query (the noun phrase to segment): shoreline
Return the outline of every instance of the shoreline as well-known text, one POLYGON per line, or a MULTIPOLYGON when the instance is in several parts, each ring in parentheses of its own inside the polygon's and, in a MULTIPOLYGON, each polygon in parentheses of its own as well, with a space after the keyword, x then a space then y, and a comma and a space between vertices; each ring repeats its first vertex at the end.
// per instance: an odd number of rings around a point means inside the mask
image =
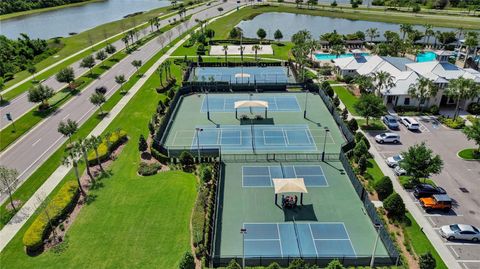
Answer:
POLYGON ((109 1, 107 0, 88 0, 83 2, 73 3, 65 5, 61 5, 53 7, 42 8, 30 10, 20 11, 18 12, 1 15, 0 16, 0 21, 3 21, 13 19, 19 17, 32 15, 56 10, 66 8, 79 6, 97 2, 109 1))

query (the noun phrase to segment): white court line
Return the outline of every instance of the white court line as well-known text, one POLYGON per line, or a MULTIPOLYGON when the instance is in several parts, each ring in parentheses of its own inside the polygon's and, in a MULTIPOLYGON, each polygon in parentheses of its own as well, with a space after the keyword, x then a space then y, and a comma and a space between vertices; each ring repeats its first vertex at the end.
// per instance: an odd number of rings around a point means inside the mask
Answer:
POLYGON ((311 226, 309 223, 309 228, 311 236, 313 240, 313 244, 315 249, 316 255, 318 258, 318 251, 315 243, 315 239, 313 235, 312 228, 311 230, 311 226))
POLYGON ((280 248, 281 254, 282 259, 283 257, 283 247, 281 241, 281 236, 279 230, 279 225, 277 222, 277 231, 279 239, 280 248))
POLYGON ((272 178, 270 168, 270 166, 268 166, 269 177, 270 179, 269 184, 270 182, 270 188, 272 185, 272 178))
POLYGON ((243 239, 246 241, 280 241, 280 239, 243 239))

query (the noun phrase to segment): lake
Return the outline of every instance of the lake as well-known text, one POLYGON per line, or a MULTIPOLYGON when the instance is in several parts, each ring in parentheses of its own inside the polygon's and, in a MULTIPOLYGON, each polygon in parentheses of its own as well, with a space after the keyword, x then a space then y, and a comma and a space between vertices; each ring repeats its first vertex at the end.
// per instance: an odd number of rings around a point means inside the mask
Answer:
MULTIPOLYGON (((266 30, 268 39, 273 39, 274 32, 278 29, 283 33, 283 40, 290 40, 292 35, 301 30, 305 29, 311 32, 312 36, 316 38, 325 33, 331 32, 335 30, 341 34, 346 34, 353 33, 357 31, 364 31, 369 28, 377 28, 380 33, 380 37, 375 40, 383 40, 383 33, 388 30, 398 32, 399 34, 399 24, 359 20, 353 20, 338 18, 318 16, 299 14, 272 12, 261 14, 250 20, 240 22, 237 26, 243 29, 245 37, 257 38, 256 32, 260 27, 266 30)), ((457 29, 449 28, 435 27, 434 30, 447 31, 454 31, 457 29)), ((420 25, 413 27, 423 32, 424 28, 420 25)), ((429 40, 433 42, 434 37, 429 40)))
POLYGON ((45 39, 62 36, 63 37, 67 36, 72 32, 79 33, 97 26, 103 24, 121 19, 126 15, 141 11, 145 11, 169 5, 171 1, 165 0, 108 0, 106 1, 90 3, 83 5, 72 7, 68 7, 51 11, 18 17, 6 20, 0 21, 0 33, 10 38, 17 38, 21 33, 25 33, 34 38, 40 38, 45 39))

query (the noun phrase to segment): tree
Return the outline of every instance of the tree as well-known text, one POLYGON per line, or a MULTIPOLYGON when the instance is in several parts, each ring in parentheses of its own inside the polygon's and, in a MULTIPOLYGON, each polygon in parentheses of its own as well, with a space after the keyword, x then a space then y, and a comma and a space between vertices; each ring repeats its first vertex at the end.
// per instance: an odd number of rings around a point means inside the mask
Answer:
POLYGON ((429 252, 426 253, 420 256, 419 261, 419 265, 420 269, 435 269, 436 267, 436 261, 432 254, 429 252))
POLYGON ((365 156, 361 156, 358 161, 358 169, 360 174, 363 175, 365 172, 367 168, 367 158, 365 156))
POLYGON ((84 163, 85 163, 87 175, 88 175, 92 183, 95 183, 95 180, 91 172, 90 167, 88 160, 88 150, 90 149, 90 145, 88 141, 88 140, 80 138, 75 144, 74 142, 73 148, 74 146, 83 159, 84 163))
POLYGON ((73 81, 74 83, 75 77, 74 71, 72 67, 67 67, 62 69, 56 74, 56 80, 61 83, 67 83, 70 90, 73 90, 74 88, 73 81))
MULTIPOLYGON (((1 76, 0 79, 0 92, 1 93, 3 90, 5 86, 4 80, 1 76)), ((0 100, 0 104, 2 104, 4 100, 3 101, 3 96, 0 94, 0 100)))
POLYGON ((180 162, 185 168, 185 166, 189 166, 193 164, 193 156, 189 153, 191 152, 183 151, 180 155, 179 160, 180 158, 180 162))
POLYGON ((78 164, 80 160, 80 154, 81 154, 76 147, 70 147, 67 152, 67 154, 63 157, 62 162, 63 165, 67 166, 72 165, 73 169, 74 169, 74 173, 78 183, 80 192, 82 196, 83 196, 87 195, 81 183, 80 176, 78 168, 78 164))
POLYGON ((437 174, 441 172, 443 166, 443 162, 439 155, 434 155, 432 150, 428 148, 424 142, 409 147, 407 151, 401 153, 404 159, 399 164, 401 168, 405 169, 407 175, 411 176, 414 182, 418 182, 420 178, 428 178, 432 174, 437 174))
POLYGON ((353 154, 356 160, 357 160, 363 156, 365 156, 369 157, 368 147, 367 146, 364 140, 359 140, 361 141, 357 142, 353 150, 353 154))
POLYGON ((142 133, 139 138, 139 142, 138 147, 139 151, 143 152, 147 150, 148 149, 148 145, 146 140, 144 136, 143 135, 142 133))
POLYGON ((454 115, 454 121, 457 117, 460 104, 460 101, 472 98, 478 95, 480 90, 478 85, 476 84, 474 80, 470 79, 466 79, 462 77, 450 80, 445 93, 448 96, 456 100, 456 105, 454 115))
POLYGON ((372 94, 363 94, 359 99, 354 105, 355 110, 356 109, 360 116, 362 116, 366 118, 366 124, 368 127, 369 123, 369 119, 372 118, 379 118, 385 113, 386 109, 381 98, 376 96, 372 94))
POLYGON ((115 82, 120 85, 120 92, 123 92, 123 85, 126 81, 125 76, 122 74, 115 76, 115 82))
POLYGON ((278 263, 277 262, 273 262, 265 269, 282 269, 278 263))
POLYGON ((274 32, 274 39, 278 41, 276 42, 280 42, 280 41, 283 37, 283 36, 282 32, 278 29, 274 32))
POLYGON ((134 66, 136 68, 136 72, 138 72, 140 67, 142 66, 142 61, 140 60, 134 60, 131 62, 132 66, 134 66))
POLYGON ((256 33, 259 38, 260 38, 261 42, 262 44, 262 42, 266 37, 267 33, 266 32, 263 28, 259 28, 257 31, 257 33, 256 33))
POLYGON ((335 0, 329 5, 332 7, 337 7, 338 5, 337 1, 335 0))
POLYGON ((99 167, 102 172, 105 172, 101 162, 100 157, 98 150, 99 146, 103 143, 103 139, 99 136, 95 136, 93 135, 88 139, 89 147, 93 149, 97 163, 99 167))
POLYGON ((413 29, 412 25, 408 24, 401 24, 400 27, 400 31, 403 35, 402 36, 402 40, 405 41, 406 34, 407 34, 413 30, 413 29))
POLYGON ((334 259, 336 260, 333 260, 329 263, 325 269, 343 269, 345 268, 340 262, 338 259, 334 259))
POLYGON ((382 94, 382 89, 384 93, 386 93, 392 88, 396 85, 394 81, 394 78, 388 72, 384 71, 379 71, 374 73, 373 72, 373 77, 375 89, 376 89, 375 94, 379 96, 382 94))
POLYGON ((102 109, 102 104, 105 103, 106 99, 105 95, 102 93, 93 93, 90 97, 90 102, 96 106, 98 106, 100 110, 100 115, 103 115, 104 113, 102 109))
POLYGON ((256 62, 258 59, 258 50, 261 50, 262 48, 260 45, 256 44, 252 46, 253 51, 254 49, 255 57, 256 62))
POLYGON ((478 119, 473 121, 471 126, 465 126, 463 130, 463 132, 466 136, 468 140, 474 140, 477 146, 478 146, 477 153, 478 154, 480 154, 480 119, 479 121, 478 119))
POLYGON ((57 131, 69 139, 69 143, 73 142, 71 140, 72 135, 78 130, 78 123, 73 120, 69 119, 68 118, 66 122, 62 121, 60 122, 58 126, 57 131))
POLYGON ((49 107, 48 99, 54 96, 54 90, 48 86, 40 84, 36 86, 29 90, 28 95, 28 100, 31 102, 37 103, 41 103, 41 104, 38 109, 44 109, 49 107))
POLYGON ((475 59, 477 48, 479 43, 478 38, 478 33, 476 32, 468 32, 465 39, 464 43, 466 47, 466 53, 464 61, 464 65, 463 67, 465 68, 467 64, 467 60, 469 59, 469 54, 471 49, 473 48, 474 52, 473 58, 475 59))
POLYGON ((387 211, 389 216, 394 218, 396 219, 400 219, 404 217, 405 213, 405 205, 403 201, 403 200, 398 193, 392 193, 383 201, 383 205, 384 207, 387 211))
POLYGON ((35 74, 37 70, 35 66, 33 64, 29 64, 31 65, 28 65, 27 70, 32 76, 32 77, 35 82, 36 78, 35 80, 35 74))
POLYGON ((93 74, 93 70, 92 69, 95 65, 95 60, 93 56, 91 55, 89 55, 82 59, 82 60, 80 64, 80 67, 85 68, 89 68, 90 70, 90 72, 91 76, 93 74))
POLYGON ((186 251, 182 257, 182 258, 179 264, 179 269, 195 269, 195 265, 194 258, 190 251, 186 251))
POLYGON ((215 31, 212 29, 206 29, 205 34, 206 37, 210 39, 208 40, 211 41, 215 35, 215 31))
POLYGON ((341 54, 345 53, 345 49, 343 45, 338 44, 333 46, 332 46, 331 50, 332 52, 336 57, 337 59, 341 54))
POLYGON ((240 265, 233 259, 232 259, 227 266, 226 269, 242 269, 240 265))
POLYGON ((358 124, 355 118, 353 118, 348 121, 347 125, 350 130, 350 131, 355 132, 358 130, 358 124))
POLYGON ((100 61, 102 66, 104 66, 104 62, 103 62, 106 58, 107 60, 108 55, 107 54, 104 50, 101 50, 96 53, 96 59, 100 61))
POLYGON ((358 85, 359 89, 360 89, 361 93, 368 92, 372 92, 370 91, 374 88, 373 79, 371 76, 363 75, 357 75, 353 78, 352 82, 358 85))
POLYGON ((124 36, 123 36, 121 40, 123 41, 127 50, 129 50, 129 43, 130 39, 128 35, 128 34, 124 36))
POLYGON ((10 169, 5 166, 1 165, 3 166, 0 166, 0 179, 1 189, 7 192, 9 196, 10 204, 13 210, 17 211, 12 195, 15 190, 18 183, 17 179, 18 175, 18 171, 14 169, 10 169))
POLYGON ((223 45, 222 49, 224 52, 225 58, 225 62, 227 62, 228 47, 228 45, 223 45))
POLYGON ((370 38, 370 42, 373 42, 374 39, 379 37, 379 32, 377 28, 368 28, 366 31, 366 35, 370 38))
POLYGON ((116 51, 116 47, 114 45, 110 44, 109 44, 105 47, 105 51, 109 54, 114 54, 116 51))
POLYGON ((377 191, 378 198, 382 201, 386 198, 391 194, 393 193, 393 187, 391 179, 387 176, 383 176, 374 186, 376 193, 377 191))
POLYGON ((438 88, 435 83, 431 80, 425 77, 419 77, 416 83, 410 85, 408 89, 408 94, 418 100, 417 110, 421 111, 420 110, 420 107, 423 102, 428 103, 425 100, 436 95, 438 91, 438 88))

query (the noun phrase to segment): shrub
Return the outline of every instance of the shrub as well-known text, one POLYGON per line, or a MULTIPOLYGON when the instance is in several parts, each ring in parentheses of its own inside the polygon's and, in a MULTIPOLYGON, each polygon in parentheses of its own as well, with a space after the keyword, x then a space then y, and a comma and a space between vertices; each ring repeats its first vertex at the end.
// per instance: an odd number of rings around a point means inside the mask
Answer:
POLYGON ((441 116, 438 118, 441 123, 453 129, 460 129, 464 127, 465 125, 465 120, 460 117, 458 117, 454 120, 450 118, 446 118, 442 116, 441 116))
POLYGON ((353 118, 347 123, 349 130, 350 128, 351 132, 356 132, 358 129, 358 124, 355 118, 353 118))
POLYGON ((340 105, 340 101, 337 95, 333 98, 333 103, 335 107, 338 107, 340 105))
POLYGON ((365 172, 367 168, 367 160, 365 156, 361 156, 359 159, 358 164, 359 173, 363 175, 365 172))
POLYGON ((430 110, 430 113, 434 115, 438 115, 439 113, 439 107, 436 105, 432 105, 434 106, 431 106, 429 110, 430 110))
POLYGON ((361 158, 362 157, 369 157, 368 147, 367 147, 365 142, 362 140, 355 145, 355 147, 353 150, 355 159, 357 160, 361 158))
POLYGON ((369 141, 368 140, 362 132, 358 132, 356 133, 355 134, 355 140, 358 144, 361 141, 363 141, 367 147, 367 149, 370 149, 371 146, 369 141))
POLYGON ((267 268, 268 269, 281 269, 280 265, 278 263, 274 262, 270 264, 267 268))
POLYGON ((179 160, 180 158, 180 163, 184 166, 188 166, 193 164, 193 157, 190 152, 184 151, 180 154, 179 160))
POLYGON ((237 260, 232 259, 227 266, 226 269, 241 269, 241 266, 235 261, 237 260))
POLYGON ((200 177, 202 182, 204 183, 209 182, 212 178, 212 170, 210 166, 202 166, 200 173, 200 177))
POLYGON ((340 260, 334 259, 336 260, 332 260, 327 266, 326 269, 341 269, 346 268, 338 261, 340 260))
POLYGON ((383 201, 383 205, 386 210, 387 210, 389 216, 394 218, 396 219, 400 219, 404 217, 405 213, 405 205, 402 199, 398 193, 392 193, 383 201))
POLYGON ((419 265, 420 269, 435 269, 436 267, 436 261, 430 252, 428 252, 420 256, 419 263, 419 265))
POLYGON ((48 220, 52 221, 51 225, 54 225, 67 214, 68 214, 73 207, 78 196, 78 185, 76 181, 67 181, 58 192, 40 213, 26 231, 22 241, 28 252, 29 251, 35 251, 42 247, 44 239, 48 236, 51 228, 48 220))
POLYGON ((378 195, 378 198, 383 201, 386 198, 391 194, 393 193, 393 187, 391 179, 387 176, 383 176, 377 183, 376 181, 374 188, 378 195))
POLYGON ((156 174, 161 167, 161 165, 157 163, 150 163, 140 162, 138 170, 138 174, 143 176, 147 176, 156 174))
POLYGON ((139 151, 143 152, 147 150, 148 146, 147 142, 145 138, 142 133, 139 138, 139 142, 138 147, 139 151))
POLYGON ((194 269, 195 267, 194 257, 193 256, 190 251, 186 251, 182 257, 182 258, 179 264, 179 269, 194 269))
POLYGON ((304 269, 306 266, 305 261, 301 259, 295 259, 289 264, 288 269, 304 269))
POLYGON ((341 114, 342 118, 344 121, 348 119, 348 113, 349 113, 346 107, 342 110, 341 114))
POLYGON ((169 157, 156 150, 155 148, 151 147, 151 153, 152 157, 153 157, 157 160, 162 163, 166 163, 170 160, 169 157))
MULTIPOLYGON (((118 131, 113 132, 108 139, 108 141, 106 137, 97 149, 99 156, 100 161, 104 161, 108 159, 113 151, 127 139, 127 134, 125 131, 121 130, 116 130, 118 131)), ((97 163, 96 159, 95 150, 91 150, 88 155, 88 164, 90 165, 95 164, 97 163)))

